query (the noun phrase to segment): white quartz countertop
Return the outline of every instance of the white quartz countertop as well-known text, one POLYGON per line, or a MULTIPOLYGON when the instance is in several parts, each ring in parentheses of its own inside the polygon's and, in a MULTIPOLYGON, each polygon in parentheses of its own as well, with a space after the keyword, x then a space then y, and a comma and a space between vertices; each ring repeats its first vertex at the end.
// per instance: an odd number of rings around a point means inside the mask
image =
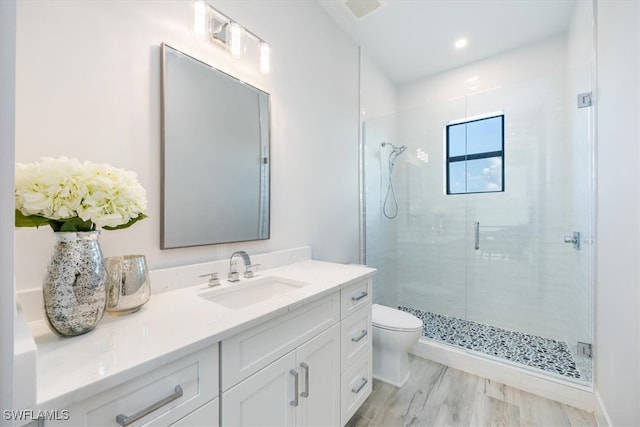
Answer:
MULTIPOLYGON (((51 332, 44 321, 36 321, 29 324, 37 346, 37 409, 60 409, 74 402, 100 392, 150 371, 170 361, 220 341, 252 326, 313 301, 352 283, 375 275, 375 269, 357 265, 347 265, 315 261, 305 261, 259 272, 254 279, 241 279, 240 284, 266 277, 279 277, 309 284, 280 297, 236 310, 229 309, 202 298, 197 294, 212 289, 204 284, 152 295, 151 300, 136 313, 122 316, 107 314, 93 331, 77 337, 61 338, 51 332)), ((235 286, 224 279, 221 286, 235 286)))

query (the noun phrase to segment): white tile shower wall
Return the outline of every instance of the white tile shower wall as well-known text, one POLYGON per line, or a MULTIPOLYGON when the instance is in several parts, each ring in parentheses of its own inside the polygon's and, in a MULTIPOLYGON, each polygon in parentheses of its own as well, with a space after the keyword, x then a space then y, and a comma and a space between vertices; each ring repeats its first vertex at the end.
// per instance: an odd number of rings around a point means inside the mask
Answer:
MULTIPOLYGON (((358 261, 358 49, 315 2, 262 2, 212 1, 216 7, 269 42, 273 49, 271 74, 262 77, 253 61, 235 60, 209 42, 196 40, 191 33, 192 2, 179 0, 115 2, 31 1, 18 3, 16 110, 16 161, 31 162, 42 156, 73 156, 136 171, 149 196, 148 218, 127 230, 101 233, 101 244, 105 256, 132 253, 145 253, 151 269, 224 259, 239 248, 254 253, 311 245, 316 259, 349 263, 358 261), (160 44, 164 42, 271 93, 272 128, 271 240, 168 250, 159 250, 161 172, 160 159, 160 44)), ((39 286, 51 252, 51 233, 46 230, 17 230, 15 253, 18 288, 39 286)))
POLYGON ((361 86, 361 97, 360 101, 362 129, 361 137, 364 145, 364 157, 365 179, 364 183, 365 203, 365 242, 366 264, 379 269, 373 283, 374 302, 390 306, 397 306, 397 276, 395 223, 383 217, 381 208, 384 197, 384 182, 388 172, 383 164, 381 156, 381 141, 395 141, 396 131, 395 114, 396 104, 396 88, 369 59, 366 52, 362 51, 360 64, 361 86), (368 120, 375 117, 381 119, 368 120))
POLYGON ((446 121, 464 116, 464 100, 456 99, 447 102, 433 102, 423 108, 398 112, 398 126, 401 142, 409 147, 406 153, 397 161, 397 191, 400 207, 398 219, 398 246, 399 302, 403 305, 420 307, 426 311, 433 311, 455 317, 464 317, 467 273, 463 266, 465 262, 465 199, 461 197, 444 197, 443 192, 443 125, 446 121), (427 164, 417 158, 417 148, 429 155, 427 164))
POLYGON ((383 213, 383 205, 387 188, 389 173, 386 154, 389 150, 381 147, 382 141, 394 141, 396 136, 395 123, 395 116, 391 115, 384 118, 366 122, 364 129, 366 144, 364 150, 365 167, 366 219, 366 249, 367 265, 378 268, 379 273, 374 279, 373 290, 375 303, 393 306, 397 305, 398 286, 397 263, 397 221, 386 218, 383 213))
POLYGON ((409 145, 408 155, 398 161, 398 194, 401 210, 398 220, 398 258, 399 302, 425 310, 571 342, 577 339, 573 313, 577 308, 574 294, 576 253, 561 240, 574 229, 573 217, 567 212, 574 212, 573 187, 572 143, 568 123, 566 37, 558 37, 458 69, 402 86, 398 91, 398 130, 400 143, 409 145), (448 121, 497 111, 505 112, 505 192, 462 197, 443 195, 443 128, 448 121), (480 251, 473 250, 473 224, 477 220, 481 225, 480 251), (420 162, 415 155, 417 148, 429 153, 429 163, 420 162), (472 90, 471 83, 480 87, 472 90))

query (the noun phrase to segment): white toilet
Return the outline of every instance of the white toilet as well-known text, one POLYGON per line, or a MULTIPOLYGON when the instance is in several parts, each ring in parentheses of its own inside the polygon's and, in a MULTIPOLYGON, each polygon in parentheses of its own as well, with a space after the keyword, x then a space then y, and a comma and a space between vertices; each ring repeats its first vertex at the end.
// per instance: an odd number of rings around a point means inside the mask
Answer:
POLYGON ((397 387, 402 387, 407 381, 410 374, 409 367, 408 352, 417 342, 421 334, 423 323, 420 319, 406 312, 373 303, 372 307, 373 351, 373 378, 388 383, 397 387))

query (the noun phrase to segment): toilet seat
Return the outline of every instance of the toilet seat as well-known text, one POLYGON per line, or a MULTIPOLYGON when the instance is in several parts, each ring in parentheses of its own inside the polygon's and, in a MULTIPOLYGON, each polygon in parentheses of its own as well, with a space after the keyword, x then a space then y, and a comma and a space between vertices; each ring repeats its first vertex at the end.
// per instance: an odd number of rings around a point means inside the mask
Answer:
POLYGON ((383 329, 395 331, 412 331, 421 330, 423 326, 423 321, 409 313, 377 304, 372 304, 372 322, 373 326, 383 329))

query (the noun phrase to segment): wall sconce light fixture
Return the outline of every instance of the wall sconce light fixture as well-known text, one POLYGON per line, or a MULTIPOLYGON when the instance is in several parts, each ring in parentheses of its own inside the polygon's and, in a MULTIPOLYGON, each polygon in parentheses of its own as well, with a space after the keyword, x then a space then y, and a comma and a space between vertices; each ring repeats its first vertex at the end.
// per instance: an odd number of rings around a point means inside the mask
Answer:
POLYGON ((271 49, 269 44, 208 4, 205 0, 194 0, 194 34, 201 39, 207 39, 211 42, 226 50, 235 58, 240 58, 246 55, 247 48, 246 43, 252 43, 257 47, 258 57, 257 59, 260 72, 267 75, 270 71, 270 63, 271 49))

